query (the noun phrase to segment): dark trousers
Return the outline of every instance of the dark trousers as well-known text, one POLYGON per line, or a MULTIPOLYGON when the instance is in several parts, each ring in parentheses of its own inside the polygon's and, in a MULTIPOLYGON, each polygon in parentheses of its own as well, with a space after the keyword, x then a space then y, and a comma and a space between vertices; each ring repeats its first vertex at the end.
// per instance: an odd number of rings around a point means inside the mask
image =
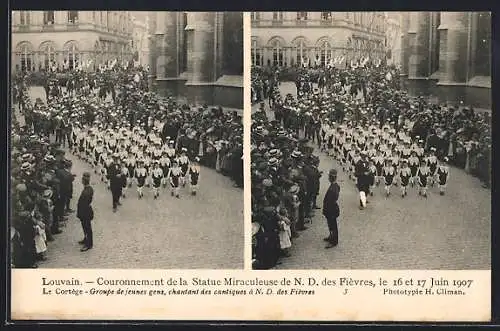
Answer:
POLYGON ((61 221, 64 213, 64 201, 61 199, 59 199, 55 201, 54 202, 53 219, 52 228, 52 232, 54 232, 58 230, 61 221))
POLYGON ((70 196, 69 194, 64 197, 64 207, 66 211, 70 209, 71 195, 70 196))
POLYGON ((327 220, 327 223, 330 234, 329 239, 330 242, 335 245, 338 244, 338 232, 337 217, 330 216, 326 216, 327 220))
POLYGON ((121 187, 117 188, 111 188, 112 195, 112 199, 113 209, 116 209, 121 195, 122 194, 121 190, 122 191, 121 187))
POLYGON ((299 230, 304 229, 305 208, 304 203, 305 205, 305 199, 300 201, 302 202, 301 203, 299 207, 299 213, 297 223, 297 229, 299 230))
POLYGON ((93 246, 93 234, 92 229, 91 220, 80 220, 82 225, 82 227, 84 234, 84 243, 86 247, 92 248, 93 246))

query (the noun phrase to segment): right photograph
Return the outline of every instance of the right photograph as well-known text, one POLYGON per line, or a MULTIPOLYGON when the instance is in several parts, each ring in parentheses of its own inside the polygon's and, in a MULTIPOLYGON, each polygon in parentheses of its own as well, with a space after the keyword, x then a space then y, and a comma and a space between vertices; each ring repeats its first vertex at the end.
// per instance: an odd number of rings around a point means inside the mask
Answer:
POLYGON ((381 269, 490 270, 491 263, 491 12, 382 12, 251 12, 251 97, 252 103, 251 146, 252 240, 252 267, 257 270, 274 269, 381 269))

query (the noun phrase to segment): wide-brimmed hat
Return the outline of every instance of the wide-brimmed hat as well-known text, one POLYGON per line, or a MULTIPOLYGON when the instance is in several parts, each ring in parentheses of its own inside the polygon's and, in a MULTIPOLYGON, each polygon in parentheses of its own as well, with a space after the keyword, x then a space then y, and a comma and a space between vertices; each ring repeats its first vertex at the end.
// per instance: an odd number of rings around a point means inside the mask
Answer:
POLYGON ((294 194, 298 193, 300 189, 298 185, 294 185, 290 187, 289 192, 289 193, 294 194))
POLYGON ((20 169, 24 171, 29 170, 31 167, 32 166, 31 163, 27 162, 25 162, 22 164, 20 169))
POLYGON ((278 159, 274 157, 273 157, 269 159, 268 164, 271 166, 277 165, 278 163, 278 159))
POLYGON ((48 189, 44 191, 43 194, 43 198, 47 198, 45 199, 51 198, 53 193, 52 190, 48 189))

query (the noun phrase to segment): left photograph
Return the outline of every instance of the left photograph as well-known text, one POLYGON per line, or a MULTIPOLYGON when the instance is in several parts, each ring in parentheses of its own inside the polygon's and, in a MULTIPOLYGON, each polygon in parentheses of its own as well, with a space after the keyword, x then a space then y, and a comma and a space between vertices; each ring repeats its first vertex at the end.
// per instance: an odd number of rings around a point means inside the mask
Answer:
POLYGON ((243 13, 233 12, 27 11, 12 11, 11 16, 11 88, 10 177, 11 192, 10 211, 11 267, 16 268, 106 268, 175 269, 244 269, 243 125, 243 13))

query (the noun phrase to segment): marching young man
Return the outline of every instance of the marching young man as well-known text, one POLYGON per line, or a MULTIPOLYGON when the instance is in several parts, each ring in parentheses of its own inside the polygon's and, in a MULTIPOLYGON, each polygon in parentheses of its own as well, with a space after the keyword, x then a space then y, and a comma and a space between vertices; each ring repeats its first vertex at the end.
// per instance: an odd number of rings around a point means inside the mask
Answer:
POLYGON ((448 179, 449 179, 449 168, 447 165, 448 159, 449 158, 445 157, 443 162, 440 164, 437 170, 437 176, 440 194, 440 195, 444 195, 448 179))
POLYGON ((199 157, 197 157, 193 160, 195 161, 191 163, 189 170, 189 181, 192 195, 196 195, 197 193, 200 174, 199 157))
POLYGON ((172 166, 169 170, 169 173, 167 177, 169 179, 171 186, 171 195, 174 196, 174 195, 178 198, 180 198, 179 193, 180 178, 182 177, 182 171, 178 164, 178 163, 177 159, 172 162, 172 166))
POLYGON ((144 166, 144 161, 143 159, 139 159, 138 161, 137 159, 137 167, 135 170, 135 176, 137 183, 137 190, 139 199, 143 198, 143 187, 144 187, 147 175, 147 171, 145 167, 144 166))
POLYGON ((421 195, 427 198, 427 194, 428 178, 430 174, 430 170, 425 159, 423 159, 419 168, 417 172, 417 176, 420 189, 419 190, 419 195, 421 195))
POLYGON ((401 168, 399 172, 400 181, 401 187, 401 196, 404 197, 407 195, 407 187, 409 183, 411 175, 411 171, 409 167, 408 166, 408 161, 405 159, 403 159, 401 168))
POLYGON ((163 177, 164 177, 162 168, 159 167, 159 161, 155 160, 153 162, 153 168, 151 172, 152 182, 153 180, 153 185, 154 199, 157 199, 159 195, 159 188, 160 188, 163 177))

